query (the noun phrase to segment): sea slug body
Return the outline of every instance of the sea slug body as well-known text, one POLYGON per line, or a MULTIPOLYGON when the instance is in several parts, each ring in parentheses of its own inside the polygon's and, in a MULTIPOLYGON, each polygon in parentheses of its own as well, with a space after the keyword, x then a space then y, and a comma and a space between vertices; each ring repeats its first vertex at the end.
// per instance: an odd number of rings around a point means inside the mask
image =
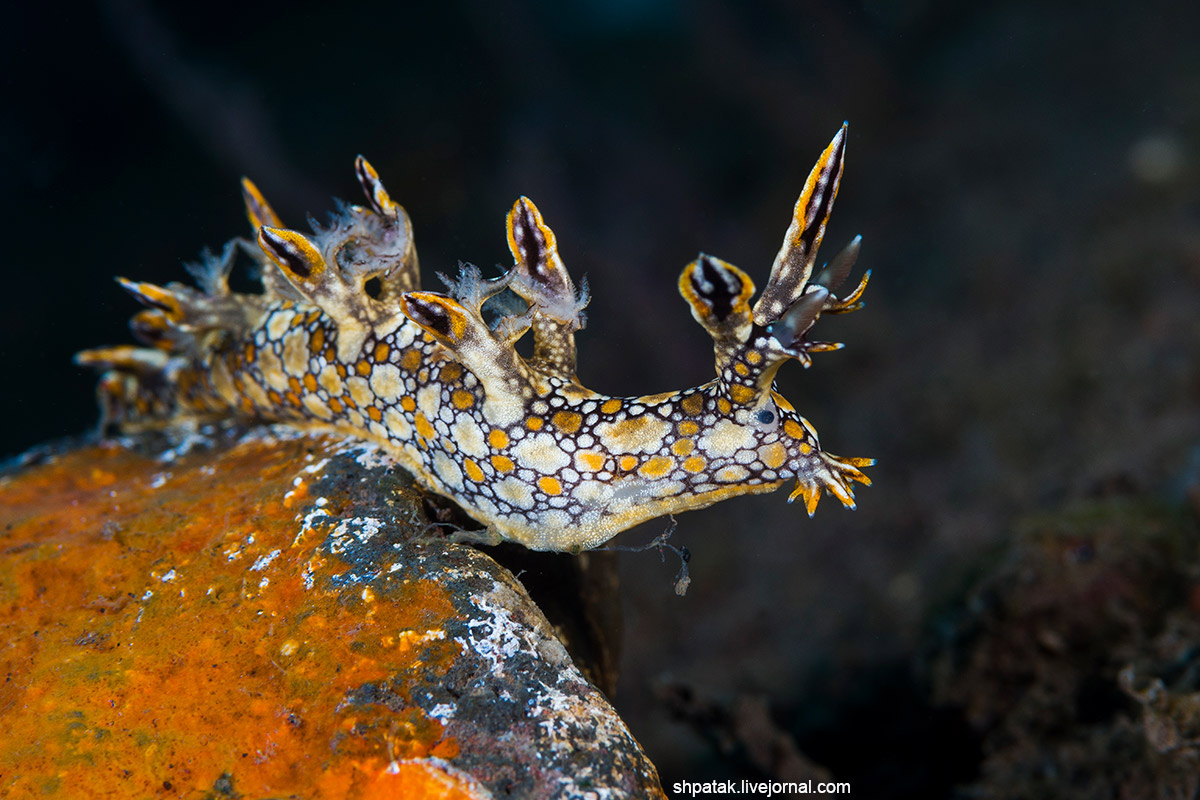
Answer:
POLYGON ((578 551, 601 545, 625 529, 657 516, 705 507, 732 496, 773 491, 792 479, 811 517, 823 489, 854 508, 853 482, 871 483, 861 471, 872 459, 837 457, 821 449, 814 428, 773 388, 775 373, 790 358, 808 366, 811 353, 842 347, 806 338, 819 316, 857 310, 870 273, 844 298, 834 294, 854 265, 861 241, 857 237, 814 277, 814 265, 842 174, 847 130, 843 125, 808 177, 765 288, 754 304, 752 279, 736 267, 704 253, 684 268, 678 285, 696 320, 714 339, 717 378, 696 388, 642 397, 614 398, 587 389, 577 381, 574 333, 583 327, 587 291, 577 291, 558 253, 556 238, 533 203, 522 196, 507 215, 507 235, 515 266, 490 281, 468 265, 446 294, 422 290, 408 214, 391 199, 371 165, 360 156, 355 166, 369 206, 344 206, 329 224, 307 235, 285 228, 253 183, 243 180, 244 199, 257 242, 236 239, 191 270, 200 288, 117 280, 147 307, 131 320, 132 331, 145 347, 123 346, 83 351, 76 361, 104 370, 98 389, 105 424, 129 431, 180 421, 234 416, 292 424, 307 430, 347 434, 378 443, 430 490, 455 501, 495 537, 539 550, 578 551), (232 293, 227 277, 240 249, 261 267, 262 294, 232 293), (532 331, 532 356, 518 355, 515 342, 532 331))

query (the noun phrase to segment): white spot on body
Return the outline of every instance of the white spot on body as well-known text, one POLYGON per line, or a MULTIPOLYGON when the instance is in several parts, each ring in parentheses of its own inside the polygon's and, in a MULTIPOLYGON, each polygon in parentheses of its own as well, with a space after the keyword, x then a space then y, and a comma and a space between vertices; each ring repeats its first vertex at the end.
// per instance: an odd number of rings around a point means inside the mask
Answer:
POLYGON ((264 379, 269 387, 279 392, 287 391, 289 386, 287 378, 283 371, 282 363, 273 350, 268 347, 260 350, 258 354, 257 363, 264 379))
POLYGON ((532 509, 534 502, 531 486, 517 478, 509 477, 498 482, 494 487, 497 497, 521 509, 532 509))
POLYGON ((638 418, 626 419, 615 422, 603 422, 596 426, 595 432, 603 446, 613 454, 631 453, 630 454, 655 452, 663 446, 664 438, 672 428, 671 423, 653 416, 643 416, 638 418))
POLYGON ((343 393, 343 382, 335 367, 331 365, 326 365, 320 371, 318 378, 318 383, 332 396, 337 396, 343 393))
POLYGON ((754 447, 754 434, 751 429, 741 426, 730 420, 717 420, 700 438, 698 443, 701 450, 710 457, 720 457, 732 455, 740 449, 754 447))
POLYGON ((564 452, 552 435, 545 433, 539 433, 523 440, 513 447, 512 451, 520 465, 541 473, 550 473, 568 465, 571 461, 570 456, 564 452))
POLYGON ((463 490, 463 482, 461 469, 451 458, 442 452, 438 451, 434 455, 432 461, 434 471, 444 484, 457 490, 463 490))
POLYGON ((299 327, 286 333, 283 340, 283 366, 288 373, 297 377, 305 375, 307 371, 309 352, 308 348, 309 336, 307 330, 299 327))
POLYGON ((745 480, 749 476, 749 472, 745 467, 738 465, 731 465, 720 469, 713 476, 715 480, 726 483, 737 482, 745 480))
POLYGON ((411 439, 413 431, 411 424, 405 416, 394 407, 390 407, 383 413, 383 420, 387 428, 394 438, 404 441, 411 439))
POLYGON ((270 400, 262 386, 250 375, 244 375, 243 380, 244 394, 259 408, 267 408, 271 405, 270 400))
POLYGON ((366 379, 358 376, 351 376, 346 379, 346 384, 349 389, 351 397, 357 406, 366 407, 372 405, 374 400, 374 396, 366 379))
POLYGON ((393 337, 394 347, 402 349, 411 345, 420 329, 415 323, 413 323, 405 317, 402 324, 398 327, 393 337))
POLYGON ((272 340, 280 340, 290 328, 293 314, 287 311, 275 311, 267 321, 266 330, 268 337, 272 340))
POLYGON ((482 430, 476 421, 466 414, 461 414, 448 431, 458 446, 466 455, 478 458, 484 458, 490 453, 490 449, 486 441, 482 430))
POLYGON ((399 400, 404 390, 399 369, 393 364, 376 364, 371 372, 370 381, 370 387, 375 396, 389 404, 399 400))
MULTIPOLYGON (((496 399, 485 394, 485 400, 483 406, 484 419, 493 427, 507 428, 521 421, 525 415, 523 402, 504 399, 496 399)), ((523 432, 519 428, 511 433, 512 438, 519 438, 523 432)))
POLYGON ((306 394, 302 399, 303 405, 315 416, 323 420, 329 420, 334 416, 331 410, 328 406, 321 398, 314 394, 306 394))
POLYGON ((439 384, 430 384, 418 389, 416 398, 417 409, 425 415, 427 419, 434 420, 438 418, 441 407, 441 388, 439 384))
POLYGON ((572 490, 572 496, 586 506, 603 506, 612 496, 614 492, 613 487, 609 484, 604 482, 591 480, 583 480, 572 490))

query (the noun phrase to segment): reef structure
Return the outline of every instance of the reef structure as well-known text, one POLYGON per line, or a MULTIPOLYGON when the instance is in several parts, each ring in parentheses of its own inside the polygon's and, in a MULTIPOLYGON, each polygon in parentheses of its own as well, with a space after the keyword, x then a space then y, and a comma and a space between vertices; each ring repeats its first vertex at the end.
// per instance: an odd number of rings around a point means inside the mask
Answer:
POLYGON ((717 377, 696 388, 639 397, 610 397, 585 388, 576 377, 575 332, 583 328, 588 289, 577 290, 559 255, 556 237, 530 199, 519 198, 507 216, 507 238, 515 265, 491 280, 467 264, 445 294, 422 290, 410 219, 384 188, 375 169, 360 155, 355 168, 369 205, 341 207, 326 227, 314 224, 312 235, 287 229, 252 182, 243 179, 244 199, 256 241, 237 239, 190 269, 200 289, 173 282, 164 287, 118 278, 121 285, 148 307, 131 320, 132 333, 145 345, 84 350, 76 361, 103 370, 98 389, 104 425, 127 432, 228 417, 286 423, 311 432, 345 434, 379 445, 430 490, 451 499, 487 528, 485 539, 514 541, 532 549, 575 552, 599 546, 624 530, 657 516, 702 508, 732 496, 772 491, 792 480, 811 517, 823 490, 854 508, 853 482, 871 483, 861 471, 872 459, 839 457, 821 449, 816 431, 773 386, 776 372, 789 359, 809 366, 811 353, 839 349, 842 345, 807 338, 819 316, 857 310, 870 272, 844 298, 835 294, 857 260, 861 237, 857 237, 814 277, 814 267, 843 171, 847 131, 844 124, 820 157, 805 184, 764 291, 751 306, 755 285, 743 270, 704 253, 685 267, 678 285, 696 320, 713 338, 717 377), (227 280, 240 250, 259 263, 262 294, 234 293, 227 280), (515 344, 531 331, 532 355, 520 356, 515 344))

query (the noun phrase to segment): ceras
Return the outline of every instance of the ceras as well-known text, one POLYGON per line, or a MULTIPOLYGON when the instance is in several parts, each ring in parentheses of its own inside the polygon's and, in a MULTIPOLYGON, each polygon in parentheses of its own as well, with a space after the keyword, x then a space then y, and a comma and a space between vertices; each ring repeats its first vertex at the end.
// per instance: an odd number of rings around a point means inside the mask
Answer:
POLYGON ((81 352, 76 360, 105 369, 99 388, 105 421, 126 430, 233 415, 350 435, 377 443, 431 490, 455 501, 494 536, 540 550, 577 551, 600 545, 627 528, 657 516, 701 508, 731 496, 772 491, 792 479, 811 516, 824 489, 853 509, 852 482, 871 483, 861 471, 872 459, 837 457, 823 450, 811 425, 772 387, 776 371, 791 358, 809 365, 809 354, 841 347, 806 338, 820 314, 856 310, 870 273, 844 298, 834 294, 858 257, 858 237, 814 278, 814 264, 841 178, 846 141, 843 125, 809 175, 764 290, 753 306, 754 284, 742 270, 703 253, 683 269, 678 288, 714 341, 717 378, 695 389, 619 399, 588 390, 577 381, 574 333, 583 327, 586 290, 578 293, 560 257, 554 235, 533 203, 522 196, 507 215, 507 237, 515 263, 501 278, 485 280, 474 267, 465 267, 447 294, 421 290, 409 217, 389 196, 371 165, 359 156, 355 168, 370 205, 342 207, 329 225, 307 235, 285 228, 253 184, 243 181, 244 197, 258 245, 237 239, 193 270, 200 290, 172 282, 165 287, 119 279, 147 307, 131 320, 134 334, 149 347, 124 346, 81 352), (227 279, 239 248, 259 261, 263 293, 234 293, 227 279), (531 330, 533 355, 519 356, 515 344, 531 330), (489 325, 483 307, 501 311, 489 325))

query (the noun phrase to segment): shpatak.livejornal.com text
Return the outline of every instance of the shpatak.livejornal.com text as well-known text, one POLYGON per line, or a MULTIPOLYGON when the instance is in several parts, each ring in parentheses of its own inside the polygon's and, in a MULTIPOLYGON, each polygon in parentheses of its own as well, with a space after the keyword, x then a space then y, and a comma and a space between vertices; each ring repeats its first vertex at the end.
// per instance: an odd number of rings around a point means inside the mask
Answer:
POLYGON ((675 782, 672 786, 672 793, 677 796, 732 795, 771 797, 794 795, 824 794, 829 795, 850 794, 851 790, 849 782, 829 782, 807 781, 792 782, 770 781, 756 781, 743 779, 739 780, 695 782, 685 781, 675 782))

